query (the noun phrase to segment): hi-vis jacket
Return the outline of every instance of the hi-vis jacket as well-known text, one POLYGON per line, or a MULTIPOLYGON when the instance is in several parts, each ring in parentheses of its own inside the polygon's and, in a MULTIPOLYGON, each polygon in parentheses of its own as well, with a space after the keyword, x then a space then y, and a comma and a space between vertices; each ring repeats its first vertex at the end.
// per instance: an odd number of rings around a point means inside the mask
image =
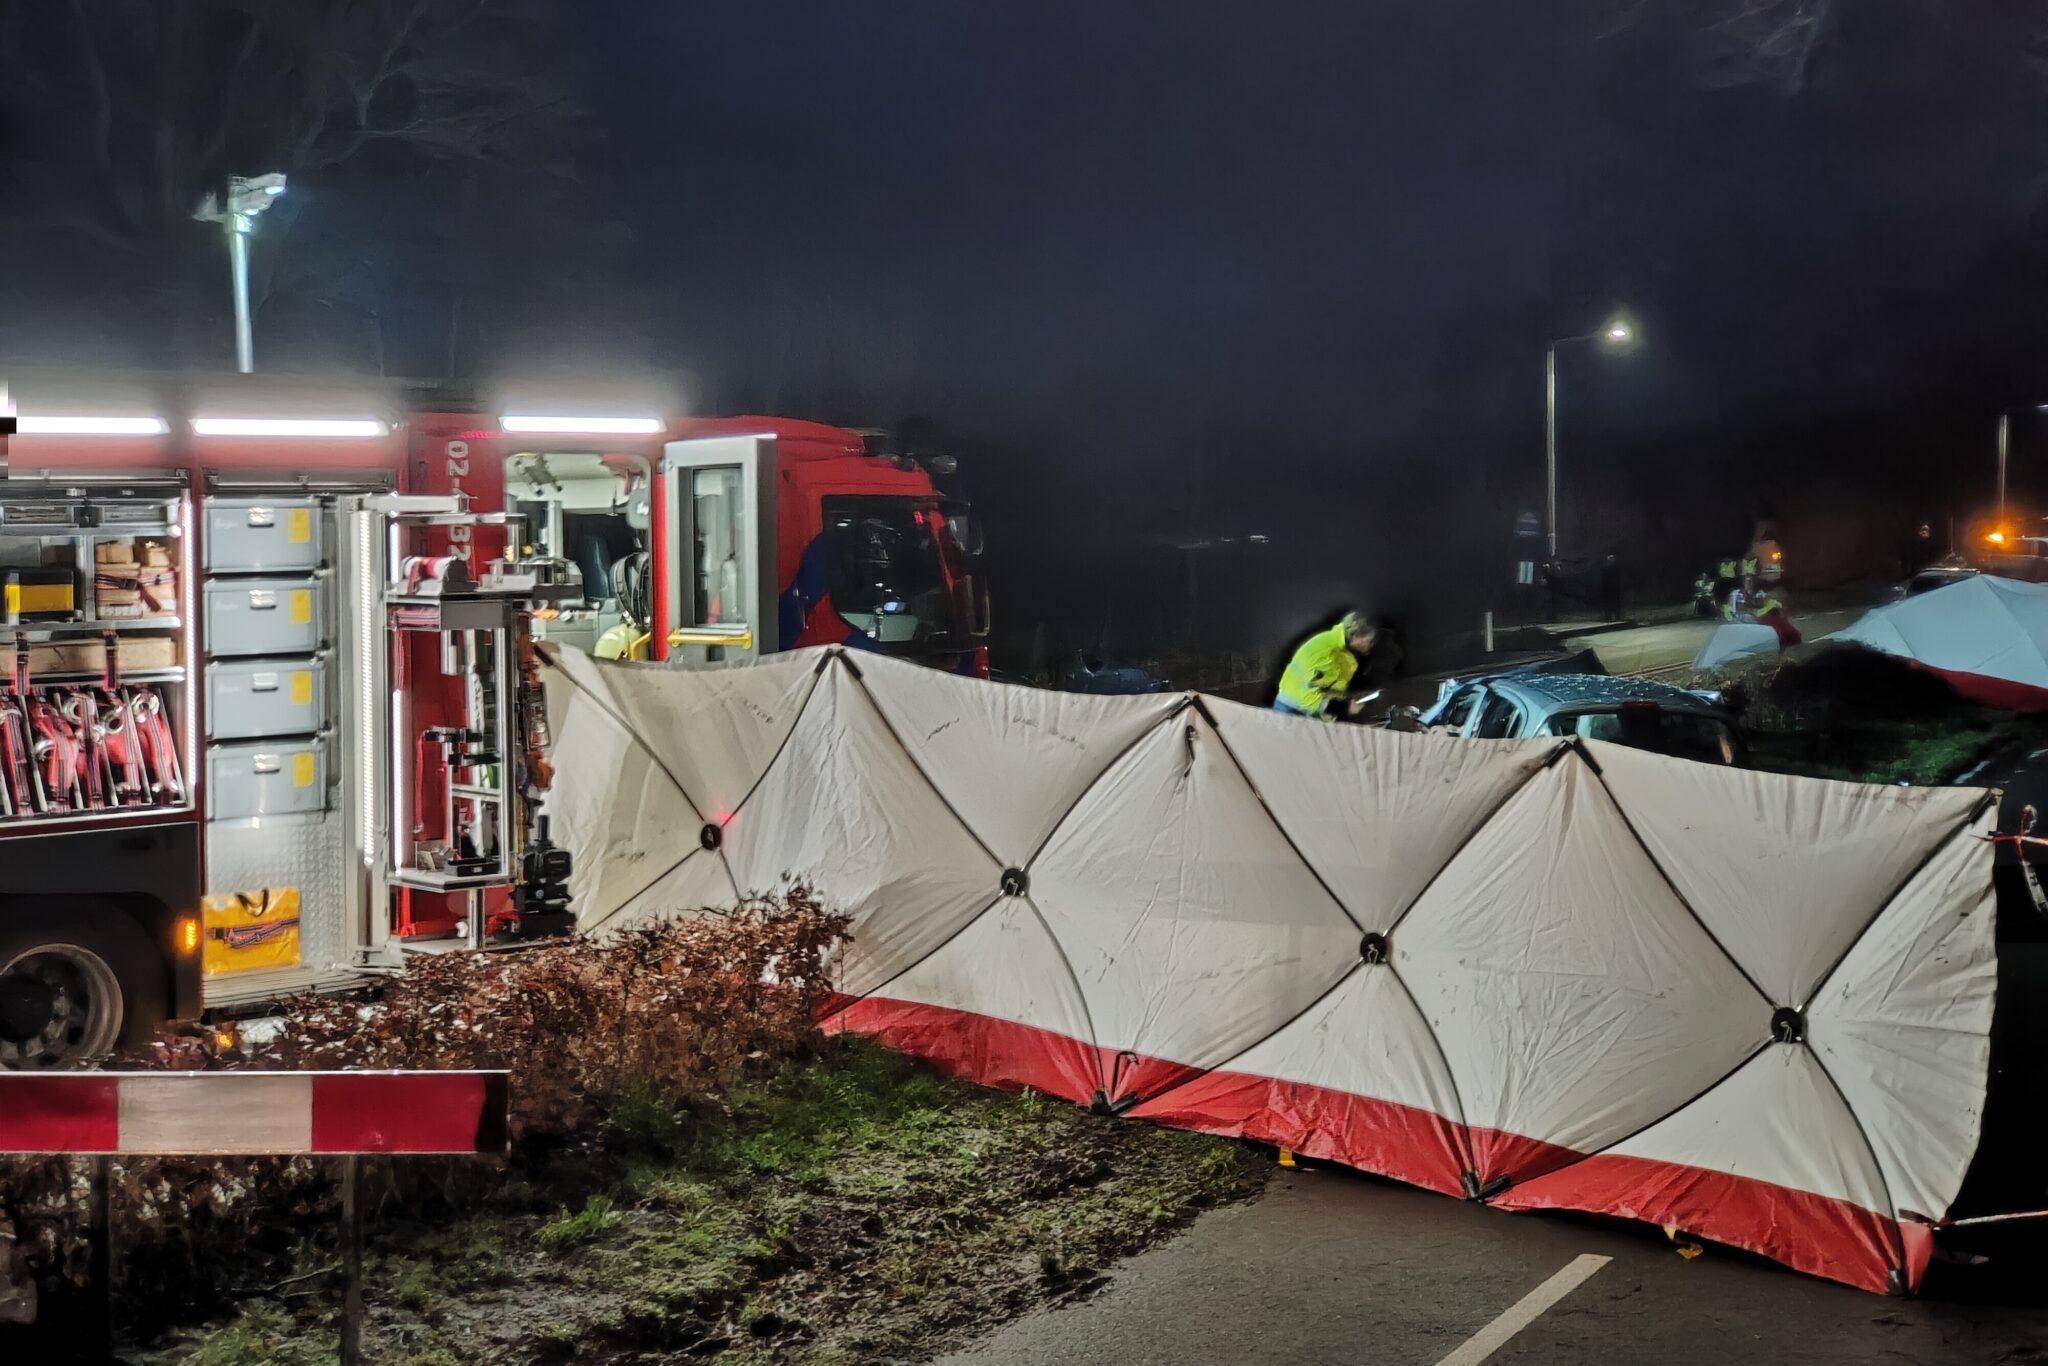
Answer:
POLYGON ((1281 702, 1310 715, 1321 715, 1332 698, 1346 693, 1359 665, 1347 645, 1342 623, 1310 638, 1296 652, 1283 675, 1278 692, 1281 702))

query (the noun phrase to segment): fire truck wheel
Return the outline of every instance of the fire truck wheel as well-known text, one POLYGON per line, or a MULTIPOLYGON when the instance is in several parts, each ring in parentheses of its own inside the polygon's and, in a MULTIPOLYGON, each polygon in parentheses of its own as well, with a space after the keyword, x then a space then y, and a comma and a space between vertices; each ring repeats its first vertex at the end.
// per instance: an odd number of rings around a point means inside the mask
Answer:
POLYGON ((37 1071, 62 1070, 111 1053, 119 1046, 144 1042, 166 1014, 163 966, 141 931, 114 915, 102 916, 104 923, 87 923, 83 914, 65 922, 0 926, 0 1069, 37 1071))

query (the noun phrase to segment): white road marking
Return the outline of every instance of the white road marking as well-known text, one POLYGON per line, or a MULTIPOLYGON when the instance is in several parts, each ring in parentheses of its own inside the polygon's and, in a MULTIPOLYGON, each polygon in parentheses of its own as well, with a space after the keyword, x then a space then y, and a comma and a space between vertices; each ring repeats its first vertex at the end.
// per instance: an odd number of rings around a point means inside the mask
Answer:
POLYGON ((1530 1292, 1451 1353, 1440 1360, 1435 1366, 1477 1366, 1607 1264, 1611 1257, 1586 1253, 1578 1257, 1530 1292))

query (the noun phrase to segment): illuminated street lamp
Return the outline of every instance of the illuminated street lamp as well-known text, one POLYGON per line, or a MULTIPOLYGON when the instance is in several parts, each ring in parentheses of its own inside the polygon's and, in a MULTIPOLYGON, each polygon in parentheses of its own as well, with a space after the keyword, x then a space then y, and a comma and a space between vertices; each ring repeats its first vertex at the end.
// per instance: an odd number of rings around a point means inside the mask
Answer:
POLYGON ((193 216, 200 222, 222 222, 229 246, 235 309, 238 371, 248 374, 254 369, 248 283, 248 240, 257 217, 286 190, 286 177, 280 172, 250 178, 231 176, 228 180, 225 206, 210 192, 193 216))
POLYGON ((1997 441, 1997 515, 2001 523, 2005 517, 2007 498, 2007 476, 2010 428, 2010 417, 2014 411, 2048 411, 2048 404, 2009 406, 2000 410, 1998 418, 1997 441))
POLYGON ((1580 342, 1592 342, 1609 351, 1620 352, 1631 348, 1639 338, 1634 323, 1624 314, 1616 314, 1596 331, 1559 338, 1550 342, 1546 350, 1546 498, 1545 527, 1548 559, 1555 563, 1558 547, 1557 520, 1557 351, 1560 346, 1580 342))

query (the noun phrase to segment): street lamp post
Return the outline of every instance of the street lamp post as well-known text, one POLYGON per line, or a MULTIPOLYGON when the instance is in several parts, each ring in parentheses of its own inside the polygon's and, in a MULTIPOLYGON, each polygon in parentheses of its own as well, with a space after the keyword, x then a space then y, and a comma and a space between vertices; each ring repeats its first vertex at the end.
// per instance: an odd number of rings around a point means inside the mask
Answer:
POLYGON ((1558 548, 1556 495, 1557 491, 1556 386, 1556 353, 1559 342, 1554 341, 1546 349, 1545 407, 1546 411, 1546 494, 1545 511, 1546 559, 1555 563, 1558 548))
POLYGON ((2002 524, 2005 515, 2007 498, 2007 479, 2010 426, 2010 408, 1999 412, 1997 435, 1997 493, 1996 502, 1998 518, 2002 524))
POLYGON ((1597 331, 1554 339, 1546 348, 1545 369, 1546 449, 1546 478, 1545 527, 1548 559, 1554 563, 1558 553, 1557 492, 1557 351, 1560 346, 1580 342, 1595 342, 1608 349, 1618 351, 1631 346, 1637 338, 1635 327, 1625 315, 1616 315, 1597 331))
POLYGON ((248 241, 256 219, 286 188, 286 177, 278 172, 250 178, 229 176, 224 204, 209 193, 194 216, 199 221, 222 223, 228 241, 235 316, 238 371, 249 374, 253 368, 253 349, 248 280, 248 241))
POLYGON ((2010 417, 2016 411, 2048 412, 2048 404, 2007 406, 1999 411, 1997 434, 1997 515, 2001 523, 2005 517, 2007 501, 2007 479, 2010 433, 2010 417))

